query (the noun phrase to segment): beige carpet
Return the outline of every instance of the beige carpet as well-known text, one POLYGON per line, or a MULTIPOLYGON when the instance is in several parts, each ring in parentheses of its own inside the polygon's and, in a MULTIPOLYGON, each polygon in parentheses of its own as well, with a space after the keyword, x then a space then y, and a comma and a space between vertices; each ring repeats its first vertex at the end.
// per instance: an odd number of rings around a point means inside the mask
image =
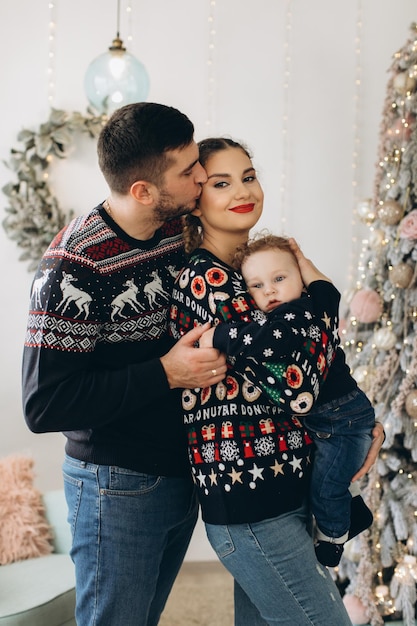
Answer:
POLYGON ((231 576, 219 562, 185 562, 175 583, 158 626, 233 626, 233 580, 231 576))

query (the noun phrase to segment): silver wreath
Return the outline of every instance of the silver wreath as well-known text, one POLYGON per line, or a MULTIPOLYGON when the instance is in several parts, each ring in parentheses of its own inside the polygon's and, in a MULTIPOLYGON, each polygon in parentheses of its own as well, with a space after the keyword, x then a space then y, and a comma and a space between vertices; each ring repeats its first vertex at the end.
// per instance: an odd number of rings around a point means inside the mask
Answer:
POLYGON ((92 138, 97 138, 107 118, 103 115, 98 116, 88 109, 86 116, 76 112, 67 112, 62 110, 52 109, 48 121, 40 125, 37 131, 23 129, 16 138, 22 145, 21 149, 11 148, 9 160, 4 163, 15 175, 15 179, 5 185, 2 189, 8 200, 8 205, 5 209, 6 215, 2 223, 7 236, 24 250, 18 259, 30 262, 28 268, 31 272, 36 268, 41 257, 52 239, 74 215, 73 209, 63 211, 48 184, 48 169, 54 157, 65 159, 74 143, 75 133, 87 133, 92 138))

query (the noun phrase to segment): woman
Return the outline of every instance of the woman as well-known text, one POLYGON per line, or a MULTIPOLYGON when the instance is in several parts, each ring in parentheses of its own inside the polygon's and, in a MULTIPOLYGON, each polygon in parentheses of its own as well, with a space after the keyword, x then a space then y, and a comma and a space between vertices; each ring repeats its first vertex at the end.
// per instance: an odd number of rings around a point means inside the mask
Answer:
MULTIPOLYGON (((184 422, 188 437, 190 460, 209 540, 220 559, 236 580, 235 624, 282 624, 302 626, 351 625, 338 592, 326 568, 317 563, 311 537, 307 530, 309 515, 305 504, 308 494, 312 441, 298 418, 280 419, 279 409, 231 367, 225 380, 210 387, 183 391, 184 422)), ((187 251, 193 251, 188 263, 178 276, 172 302, 170 328, 174 337, 179 338, 195 325, 207 322, 217 324, 226 321, 258 320, 260 314, 247 296, 241 275, 230 265, 237 247, 246 241, 250 231, 262 213, 263 193, 248 153, 241 145, 226 139, 209 139, 200 143, 200 160, 208 175, 198 207, 186 220, 185 237, 187 251)))

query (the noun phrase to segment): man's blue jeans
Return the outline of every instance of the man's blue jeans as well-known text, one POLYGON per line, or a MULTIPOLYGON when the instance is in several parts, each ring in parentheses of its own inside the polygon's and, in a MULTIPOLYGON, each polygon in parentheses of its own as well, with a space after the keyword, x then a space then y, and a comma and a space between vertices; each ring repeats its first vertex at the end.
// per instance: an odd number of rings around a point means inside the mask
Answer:
POLYGON ((76 618, 77 626, 156 626, 184 557, 197 519, 198 506, 192 479, 170 478, 148 475, 121 468, 87 463, 66 457, 63 466, 64 485, 73 537, 71 556, 75 564, 77 605, 76 618))
POLYGON ((362 466, 372 442, 372 430, 375 424, 375 412, 368 398, 359 388, 344 396, 313 409, 303 420, 315 443, 311 488, 311 508, 320 531, 329 538, 341 537, 348 532, 350 525, 350 516, 351 496, 349 489, 352 477, 362 466))
POLYGON ((322 566, 316 559, 312 539, 307 529, 308 520, 307 507, 261 522, 223 526, 206 524, 207 537, 221 561, 233 576, 238 584, 235 588, 235 626, 257 626, 262 624, 286 626, 352 626, 343 604, 340 594, 326 567, 322 566))

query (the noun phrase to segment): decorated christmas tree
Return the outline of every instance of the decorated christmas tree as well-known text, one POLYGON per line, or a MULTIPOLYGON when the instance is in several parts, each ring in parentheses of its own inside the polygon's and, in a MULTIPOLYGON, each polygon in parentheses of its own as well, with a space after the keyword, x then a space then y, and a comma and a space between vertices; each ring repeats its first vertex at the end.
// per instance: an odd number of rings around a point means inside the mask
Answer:
POLYGON ((383 110, 373 198, 359 202, 357 215, 366 231, 359 260, 356 281, 346 298, 347 310, 342 340, 353 375, 374 404, 377 419, 384 424, 386 439, 377 462, 362 484, 363 494, 374 515, 374 523, 371 528, 347 544, 342 562, 334 575, 345 588, 345 602, 353 623, 369 623, 373 626, 401 619, 405 626, 415 626, 417 556, 417 123, 417 24, 412 23, 410 40, 393 56, 383 110))

